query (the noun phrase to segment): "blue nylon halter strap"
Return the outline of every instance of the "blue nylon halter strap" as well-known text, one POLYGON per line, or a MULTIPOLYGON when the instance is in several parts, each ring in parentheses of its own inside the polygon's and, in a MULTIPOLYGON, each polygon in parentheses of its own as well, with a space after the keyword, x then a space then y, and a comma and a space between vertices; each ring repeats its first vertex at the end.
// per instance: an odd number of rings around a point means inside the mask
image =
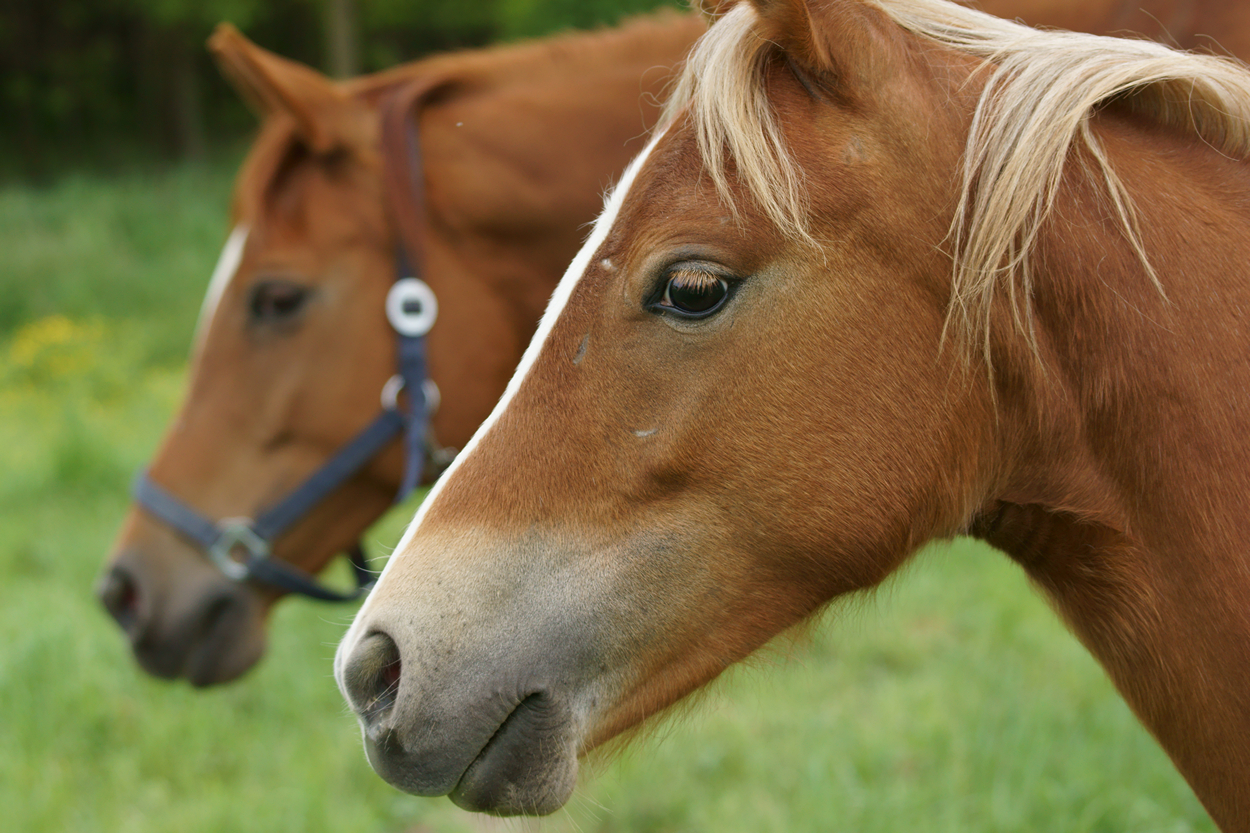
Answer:
MULTIPOLYGON (((330 589, 299 568, 271 557, 272 543, 345 482, 359 472, 399 434, 405 437, 405 470, 396 501, 401 501, 415 488, 424 469, 428 420, 424 336, 398 336, 400 373, 388 385, 384 411, 287 496, 252 519, 238 518, 213 522, 155 482, 145 470, 137 476, 132 496, 145 510, 203 549, 222 572, 236 581, 250 580, 323 601, 348 601, 360 597, 373 582, 359 543, 350 553, 357 588, 346 593, 330 589), (398 396, 400 386, 408 392, 406 406, 400 404, 398 396), (237 561, 234 553, 241 549, 246 557, 237 561)), ((396 285, 415 278, 404 276, 396 285)))
MULTIPOLYGON (((156 483, 145 470, 138 473, 132 495, 141 507, 205 551, 216 566, 232 580, 256 582, 315 599, 327 601, 351 601, 366 593, 374 581, 358 542, 349 553, 357 588, 346 592, 330 589, 296 566, 271 557, 273 542, 329 495, 368 465, 398 434, 404 436, 405 466, 395 503, 404 500, 420 482, 432 444, 428 429, 430 413, 425 336, 437 316, 437 300, 416 269, 422 250, 424 205, 419 144, 409 119, 413 109, 441 86, 441 81, 422 79, 397 91, 387 104, 384 116, 390 135, 384 142, 384 159, 398 170, 388 171, 389 197, 400 240, 396 257, 396 280, 387 298, 387 318, 396 332, 398 372, 382 390, 383 410, 378 416, 292 492, 255 518, 209 519, 156 483), (234 557, 242 549, 243 560, 234 557)), ((435 449, 435 464, 445 463, 448 449, 435 449)))

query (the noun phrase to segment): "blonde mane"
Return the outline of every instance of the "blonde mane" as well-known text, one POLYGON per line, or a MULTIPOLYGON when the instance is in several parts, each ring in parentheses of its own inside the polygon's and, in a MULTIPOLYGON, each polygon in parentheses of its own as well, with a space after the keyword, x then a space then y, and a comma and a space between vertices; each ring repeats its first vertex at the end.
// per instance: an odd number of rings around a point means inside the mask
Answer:
MULTIPOLYGON (((1143 248, 1131 199, 1089 127, 1091 114, 1103 102, 1132 94, 1131 105, 1163 123, 1190 130, 1217 149, 1239 159, 1250 155, 1250 77, 1236 60, 1175 51, 1153 42, 1034 29, 942 0, 860 0, 881 10, 906 31, 986 61, 987 82, 977 106, 965 148, 960 198, 949 235, 954 263, 948 329, 953 323, 969 345, 980 339, 988 361, 991 302, 1000 285, 1008 292, 1018 325, 1031 336, 1028 313, 1033 277, 1030 257, 1041 225, 1053 203, 1071 148, 1079 140, 1095 161, 1124 232, 1154 283, 1162 289, 1143 248)), ((761 36, 756 11, 741 1, 718 20, 694 49, 660 120, 661 125, 689 113, 705 166, 723 202, 735 205, 725 169, 726 151, 749 195, 785 234, 811 242, 804 177, 788 151, 765 91, 764 72, 777 47, 761 36)))

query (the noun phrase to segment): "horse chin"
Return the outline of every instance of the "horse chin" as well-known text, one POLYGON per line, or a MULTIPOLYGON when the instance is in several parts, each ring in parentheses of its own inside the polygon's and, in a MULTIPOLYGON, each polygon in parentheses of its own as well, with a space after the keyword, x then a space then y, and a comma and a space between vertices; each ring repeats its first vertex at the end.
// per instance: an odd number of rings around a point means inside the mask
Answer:
POLYGON ((578 772, 577 739, 568 710, 541 691, 521 699, 478 751, 450 748, 415 753, 405 749, 399 732, 389 727, 366 727, 364 733, 365 754, 376 773, 393 786, 408 793, 426 796, 448 795, 454 803, 466 810, 502 816, 550 814, 565 805, 575 788, 578 772), (462 761, 472 756, 466 767, 462 761))
POLYGON ((578 770, 577 745, 566 710, 556 704, 546 694, 534 694, 524 699, 502 724, 475 760, 471 763, 450 795, 451 800, 463 809, 500 815, 545 815, 560 809, 569 799, 576 784, 578 770))
POLYGON ((132 637, 132 651, 139 665, 148 673, 159 678, 173 680, 181 678, 197 689, 228 683, 240 678, 257 664, 264 654, 267 640, 264 621, 249 598, 216 598, 202 607, 206 610, 198 620, 164 630, 154 627, 146 628, 132 637))
POLYGON ((254 667, 264 654, 266 643, 263 627, 253 630, 233 644, 219 645, 199 651, 188 659, 183 675, 194 688, 203 688, 230 683, 240 678, 254 667))

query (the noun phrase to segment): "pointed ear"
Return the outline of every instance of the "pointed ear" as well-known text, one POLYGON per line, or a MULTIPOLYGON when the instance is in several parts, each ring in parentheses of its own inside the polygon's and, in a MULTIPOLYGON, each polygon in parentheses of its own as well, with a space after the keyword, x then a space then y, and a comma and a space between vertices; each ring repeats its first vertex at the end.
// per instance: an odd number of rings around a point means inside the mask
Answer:
POLYGON ((294 119, 298 133, 311 150, 319 154, 369 141, 366 128, 367 109, 363 104, 345 94, 329 78, 302 64, 282 58, 255 45, 229 23, 221 23, 207 43, 222 72, 252 109, 262 117, 284 114, 294 119))
POLYGON ((860 99, 870 95, 900 64, 899 26, 880 10, 867 3, 850 0, 749 0, 760 18, 762 35, 779 46, 799 69, 828 80, 838 93, 852 99, 860 99))

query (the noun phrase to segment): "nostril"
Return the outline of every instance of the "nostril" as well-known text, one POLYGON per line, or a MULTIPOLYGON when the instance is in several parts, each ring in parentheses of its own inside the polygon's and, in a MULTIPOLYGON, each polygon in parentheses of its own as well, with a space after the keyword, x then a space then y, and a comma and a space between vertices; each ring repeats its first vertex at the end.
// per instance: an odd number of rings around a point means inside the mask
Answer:
POLYGON ((378 667, 370 698, 365 702, 365 710, 367 718, 371 723, 383 718, 392 708, 397 698, 402 672, 402 665, 397 646, 389 636, 380 633, 373 635, 376 639, 376 662, 378 667))
POLYGON ((344 671, 344 685, 353 704, 367 726, 374 726, 389 713, 396 702, 402 675, 402 664, 397 644, 383 632, 373 632, 364 638, 357 646, 344 671))
POLYGON ((387 665, 382 671, 382 679, 381 681, 384 686, 384 691, 388 691, 397 690, 400 677, 401 662, 397 659, 387 665))
POLYGON ((123 630, 131 631, 137 621, 140 597, 138 583, 130 573, 123 568, 115 566, 103 578, 97 592, 102 603, 123 630))

